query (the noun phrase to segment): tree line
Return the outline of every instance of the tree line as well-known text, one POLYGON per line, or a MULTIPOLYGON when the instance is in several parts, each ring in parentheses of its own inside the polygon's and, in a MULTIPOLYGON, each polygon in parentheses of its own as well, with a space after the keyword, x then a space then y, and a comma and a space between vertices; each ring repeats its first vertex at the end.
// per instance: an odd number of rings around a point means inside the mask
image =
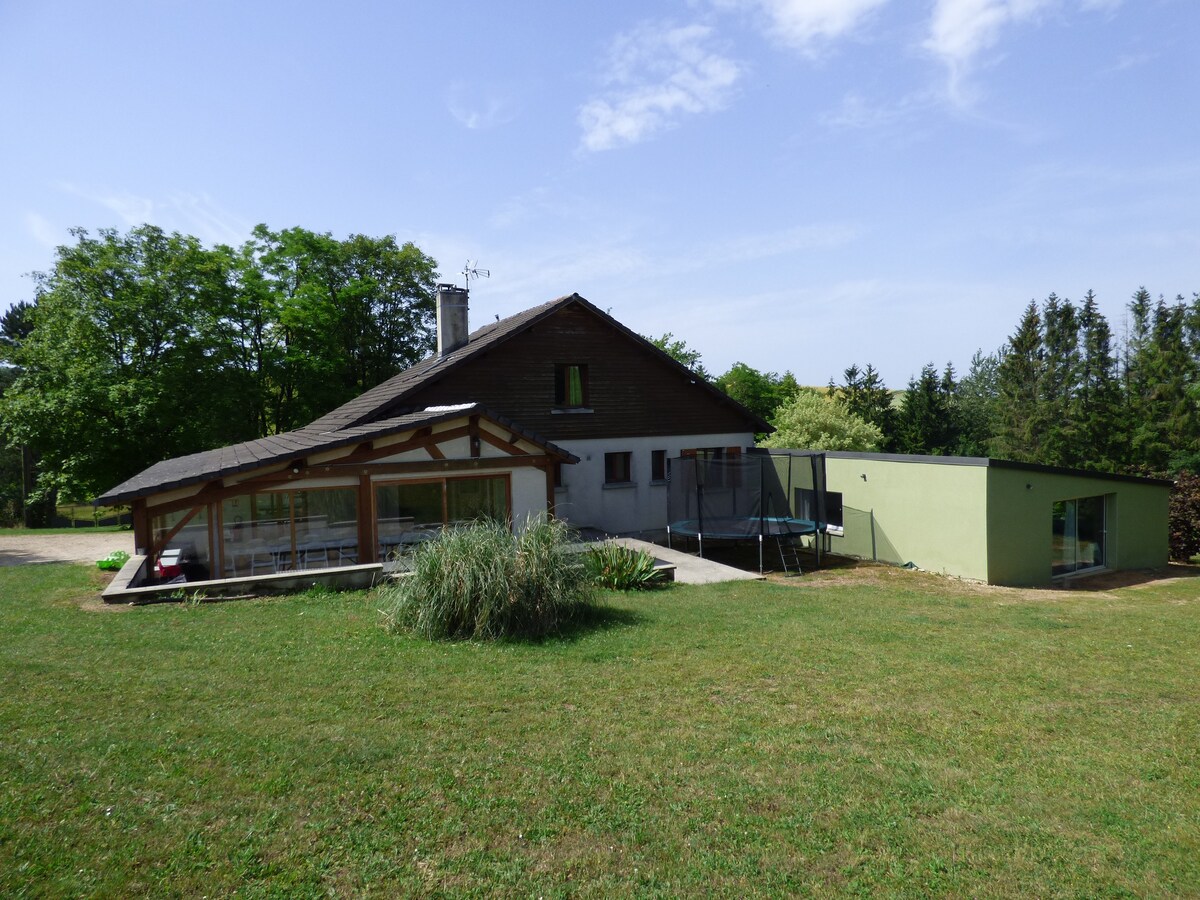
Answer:
POLYGON ((46 522, 58 500, 87 500, 159 460, 295 429, 423 358, 434 345, 435 262, 413 244, 355 234, 343 240, 299 228, 274 231, 261 224, 241 247, 202 245, 197 238, 143 225, 129 232, 72 230, 73 243, 58 248, 50 271, 34 274, 34 300, 14 304, 0 322, 0 431, 6 450, 0 462, 0 501, 12 519, 20 497, 28 525, 46 522))
MULTIPOLYGON (((1030 301, 1013 333, 992 353, 976 352, 965 375, 927 362, 901 392, 889 389, 875 366, 852 364, 823 389, 800 387, 791 373, 761 372, 739 361, 725 375, 709 376, 715 384, 777 428, 761 442, 769 446, 865 450, 910 454, 986 456, 1092 471, 1168 475, 1200 467, 1200 295, 1155 300, 1145 288, 1138 288, 1127 305, 1122 338, 1115 335, 1090 290, 1079 304, 1051 293, 1043 302, 1030 301)), ((699 354, 668 333, 653 343, 706 376, 699 354)))

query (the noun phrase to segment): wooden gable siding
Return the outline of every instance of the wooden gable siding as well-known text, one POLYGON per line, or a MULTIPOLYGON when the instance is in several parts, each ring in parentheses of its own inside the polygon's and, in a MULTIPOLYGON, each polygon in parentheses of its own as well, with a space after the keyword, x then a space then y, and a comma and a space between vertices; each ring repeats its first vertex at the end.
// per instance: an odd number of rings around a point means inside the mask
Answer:
POLYGON ((571 305, 453 370, 400 402, 408 408, 477 401, 552 441, 640 436, 745 432, 754 430, 754 424, 700 383, 692 383, 686 375, 581 306, 571 305), (590 412, 554 412, 555 364, 587 365, 590 412))

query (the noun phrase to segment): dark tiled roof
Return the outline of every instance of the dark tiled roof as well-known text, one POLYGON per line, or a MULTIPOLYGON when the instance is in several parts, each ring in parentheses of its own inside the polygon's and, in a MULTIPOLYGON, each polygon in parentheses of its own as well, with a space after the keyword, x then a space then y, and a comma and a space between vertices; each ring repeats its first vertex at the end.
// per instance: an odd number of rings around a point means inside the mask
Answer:
POLYGON ((576 293, 537 306, 484 326, 471 333, 465 345, 447 355, 429 357, 342 405, 306 426, 304 430, 326 431, 339 429, 369 421, 387 407, 439 375, 444 371, 480 354, 561 307, 575 301, 587 302, 576 293))
POLYGON ((692 373, 675 359, 574 292, 484 326, 471 333, 464 346, 443 357, 433 356, 416 364, 318 419, 304 428, 326 431, 362 424, 393 409, 402 408, 404 399, 411 396, 444 372, 482 354, 528 327, 573 303, 582 306, 668 364, 685 372, 705 388, 718 401, 734 407, 754 426, 753 431, 772 432, 774 428, 708 382, 692 373))
POLYGON ((469 415, 478 415, 491 420, 567 461, 578 462, 577 457, 478 404, 456 407, 434 408, 335 431, 316 431, 312 427, 162 461, 114 488, 95 500, 96 505, 112 506, 138 497, 179 488, 278 463, 303 459, 310 454, 355 444, 391 434, 428 426, 469 415))

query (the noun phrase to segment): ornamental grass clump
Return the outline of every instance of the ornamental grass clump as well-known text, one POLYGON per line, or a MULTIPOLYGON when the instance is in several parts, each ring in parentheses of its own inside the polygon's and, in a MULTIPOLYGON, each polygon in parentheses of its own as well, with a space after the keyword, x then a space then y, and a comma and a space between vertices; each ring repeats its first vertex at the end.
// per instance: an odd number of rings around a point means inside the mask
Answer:
POLYGON ((588 550, 584 556, 584 566, 589 576, 596 585, 603 588, 622 591, 655 589, 666 583, 660 571, 655 568, 655 559, 645 551, 628 548, 618 544, 606 542, 588 550))
POLYGON ((484 522, 447 529, 440 537, 420 545, 411 558, 411 573, 385 590, 381 611, 385 628, 391 631, 408 630, 428 639, 467 639, 536 638, 555 632, 581 616, 594 602, 594 592, 577 555, 569 552, 570 535, 565 525, 557 520, 532 520, 516 534, 503 522, 484 522))

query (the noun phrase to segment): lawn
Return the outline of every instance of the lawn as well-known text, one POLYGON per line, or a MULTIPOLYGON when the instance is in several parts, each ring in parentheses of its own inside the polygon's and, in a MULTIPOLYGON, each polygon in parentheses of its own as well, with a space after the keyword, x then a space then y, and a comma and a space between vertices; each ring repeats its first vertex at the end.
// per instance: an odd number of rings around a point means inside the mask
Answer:
POLYGON ((872 569, 771 583, 739 583, 608 598, 608 612, 595 628, 538 644, 428 644, 382 632, 371 594, 309 594, 269 600, 104 610, 95 602, 97 576, 84 566, 0 568, 0 895, 386 896, 399 894, 953 896, 1195 896, 1200 886, 1200 578, 1106 591, 1039 592, 981 589, 914 572, 872 569))

